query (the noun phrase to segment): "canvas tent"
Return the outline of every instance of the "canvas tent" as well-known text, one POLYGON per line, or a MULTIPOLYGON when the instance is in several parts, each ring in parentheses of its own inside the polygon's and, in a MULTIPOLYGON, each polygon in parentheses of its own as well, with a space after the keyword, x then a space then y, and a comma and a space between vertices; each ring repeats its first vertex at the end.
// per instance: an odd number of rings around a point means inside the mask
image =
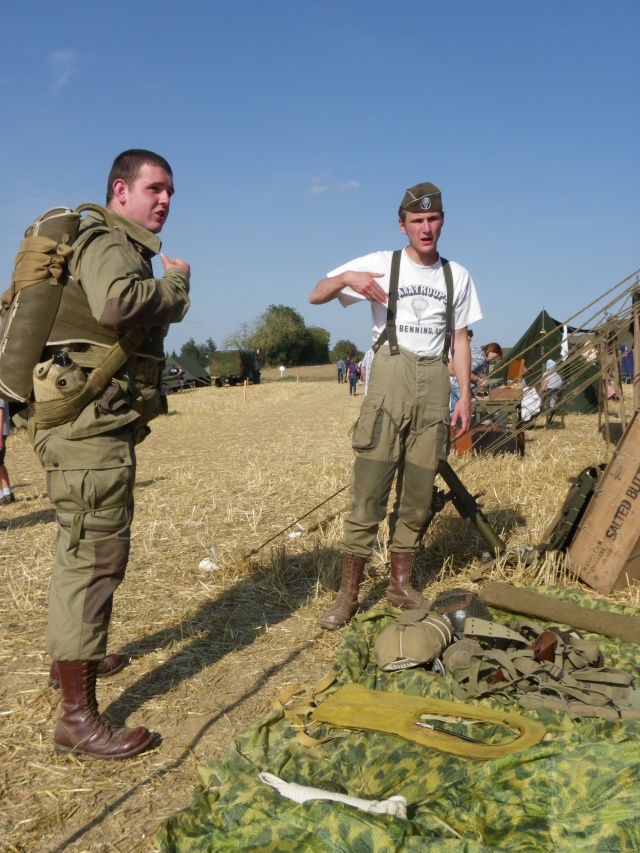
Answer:
POLYGON ((568 328, 569 359, 563 360, 562 349, 564 334, 564 324, 553 318, 543 309, 515 345, 510 348, 504 364, 491 375, 506 380, 509 364, 514 359, 525 359, 525 379, 528 386, 539 386, 547 359, 553 359, 564 382, 563 408, 569 411, 583 413, 593 413, 598 411, 598 392, 599 370, 597 364, 587 362, 580 356, 576 358, 572 357, 572 350, 584 350, 585 336, 590 340, 589 332, 580 329, 568 328))
POLYGON ((177 375, 179 364, 185 369, 185 381, 189 384, 195 386, 209 386, 211 383, 211 378, 208 370, 204 367, 195 359, 189 356, 182 356, 179 358, 169 357, 166 359, 165 366, 163 373, 163 383, 172 391, 178 387, 178 382, 177 375))

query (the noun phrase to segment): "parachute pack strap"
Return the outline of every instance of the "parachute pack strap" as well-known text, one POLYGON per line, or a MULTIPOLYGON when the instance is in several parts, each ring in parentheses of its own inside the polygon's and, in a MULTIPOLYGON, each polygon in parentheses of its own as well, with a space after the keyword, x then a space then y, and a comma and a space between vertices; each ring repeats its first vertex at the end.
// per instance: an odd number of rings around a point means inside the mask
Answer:
POLYGON ((290 711, 298 714, 305 713, 309 713, 317 703, 316 698, 317 694, 323 692, 335 682, 337 678, 336 673, 330 672, 321 678, 319 682, 312 688, 301 683, 294 683, 280 693, 274 703, 274 708, 284 710, 285 714, 290 711), (291 705, 290 703, 293 697, 299 693, 305 693, 306 705, 291 705))
POLYGON ((143 340, 146 334, 144 329, 137 329, 128 332, 118 341, 107 350, 102 364, 94 369, 89 375, 86 383, 79 393, 69 398, 38 403, 33 401, 29 406, 29 426, 30 434, 35 434, 35 429, 54 427, 74 420, 87 405, 105 389, 115 374, 127 361, 136 348, 143 340))
POLYGON ((84 211, 91 211, 98 214, 102 217, 109 228, 115 228, 115 224, 110 212, 107 208, 93 203, 85 203, 80 205, 75 209, 74 213, 79 214, 84 211))
POLYGON ((453 282, 450 264, 448 260, 441 257, 442 268, 445 280, 446 290, 446 308, 445 331, 445 337, 444 348, 442 358, 445 363, 447 363, 451 344, 451 335, 453 312, 453 282))
POLYGON ((398 294, 399 272, 402 250, 397 250, 393 252, 391 266, 387 307, 387 319, 385 327, 372 348, 375 354, 387 340, 389 343, 389 347, 391 355, 397 355, 399 351, 396 328, 396 313, 398 294))

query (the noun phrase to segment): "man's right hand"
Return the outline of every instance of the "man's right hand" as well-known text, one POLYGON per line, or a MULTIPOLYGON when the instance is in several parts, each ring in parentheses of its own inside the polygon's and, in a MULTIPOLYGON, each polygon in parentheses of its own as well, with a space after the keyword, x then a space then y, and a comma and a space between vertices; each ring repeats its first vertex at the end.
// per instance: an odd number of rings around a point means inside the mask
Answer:
POLYGON ((165 270, 166 271, 172 268, 177 268, 184 272, 188 277, 190 274, 190 265, 186 262, 178 258, 170 259, 166 254, 161 254, 160 257, 165 270))
POLYGON ((387 295, 377 282, 376 278, 382 277, 383 273, 376 273, 352 271, 346 271, 343 275, 343 279, 350 288, 364 297, 373 303, 378 303, 383 304, 387 302, 387 295))

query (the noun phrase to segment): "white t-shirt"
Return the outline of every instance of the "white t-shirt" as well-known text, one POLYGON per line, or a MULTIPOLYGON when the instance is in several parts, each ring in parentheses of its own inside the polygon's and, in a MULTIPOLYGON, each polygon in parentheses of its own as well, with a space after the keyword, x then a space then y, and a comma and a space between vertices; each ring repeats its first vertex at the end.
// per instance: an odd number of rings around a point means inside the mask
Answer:
MULTIPOLYGON (((414 263, 403 249, 400 263, 396 326, 398 342, 401 347, 422 356, 439 356, 443 353, 446 319, 446 286, 440 258, 433 266, 424 266, 414 263)), ((452 329, 463 328, 483 318, 472 277, 465 268, 452 261, 450 265, 453 281, 453 296, 452 329)), ((388 294, 392 255, 392 251, 380 251, 352 260, 327 274, 331 277, 349 270, 384 274, 375 280, 388 294)), ((387 316, 387 304, 371 304, 372 314, 372 335, 374 343, 385 327, 387 316)), ((347 286, 337 296, 344 307, 366 299, 347 286)))

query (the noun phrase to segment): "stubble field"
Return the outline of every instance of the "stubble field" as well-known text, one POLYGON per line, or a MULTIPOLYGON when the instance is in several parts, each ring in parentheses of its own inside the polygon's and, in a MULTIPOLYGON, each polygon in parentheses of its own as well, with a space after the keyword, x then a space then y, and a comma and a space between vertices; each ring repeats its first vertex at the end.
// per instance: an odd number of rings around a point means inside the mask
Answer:
MULTIPOLYGON (((295 680, 313 684, 330 669, 341 634, 320 631, 316 620, 332 599, 339 577, 342 516, 347 506, 352 451, 347 433, 357 415, 363 388, 355 399, 335 381, 332 367, 265 373, 263 384, 247 388, 204 388, 170 396, 170 415, 158 419, 148 440, 139 448, 135 522, 128 575, 116 595, 109 650, 132 656, 131 665, 116 677, 99 682, 99 705, 115 722, 146 725, 164 735, 159 749, 123 763, 57 756, 51 743, 60 697, 46 682, 49 662, 44 647, 48 586, 56 529, 54 512, 46 496, 45 478, 23 431, 11 434, 6 460, 18 501, 0 508, 0 572, 4 587, 0 612, 0 760, 0 850, 27 853, 98 851, 129 853, 154 850, 153 834, 159 822, 187 803, 196 782, 196 767, 221 755, 237 733, 269 710, 276 696, 295 680)), ((598 416, 568 415, 565 429, 526 431, 526 455, 452 457, 450 461, 471 493, 484 492, 483 511, 510 548, 536 544, 567 493, 568 479, 590 464, 607 461, 612 450, 598 433, 598 416)), ((473 589, 487 545, 449 504, 433 523, 419 553, 417 583, 427 598, 455 585, 473 589)), ((485 578, 578 584, 559 559, 534 568, 497 563, 486 569, 485 578)), ((386 548, 383 529, 360 596, 368 608, 384 600, 386 548)), ((611 596, 614 600, 639 607, 638 586, 611 596)))

